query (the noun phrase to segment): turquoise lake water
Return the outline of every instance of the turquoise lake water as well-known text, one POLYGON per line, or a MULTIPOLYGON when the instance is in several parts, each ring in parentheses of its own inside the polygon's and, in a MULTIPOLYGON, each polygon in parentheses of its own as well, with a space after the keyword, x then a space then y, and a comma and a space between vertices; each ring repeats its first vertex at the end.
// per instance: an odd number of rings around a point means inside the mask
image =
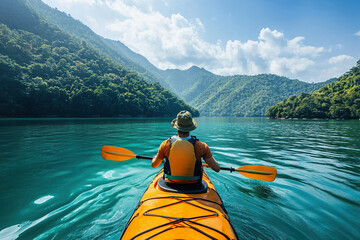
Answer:
MULTIPOLYGON (((152 169, 149 161, 135 159, 122 162, 107 161, 101 158, 100 151, 103 144, 127 148, 139 155, 153 156, 162 141, 176 133, 170 124, 171 118, 134 119, 0 119, 0 239, 118 239, 127 221, 148 185, 159 169, 152 169)), ((277 179, 272 183, 248 179, 237 173, 207 171, 223 200, 232 222, 240 239, 360 239, 360 121, 314 120, 270 120, 263 118, 197 118, 198 129, 191 133, 208 144, 215 158, 225 167, 237 167, 245 165, 263 165, 276 167, 278 171, 277 179)))

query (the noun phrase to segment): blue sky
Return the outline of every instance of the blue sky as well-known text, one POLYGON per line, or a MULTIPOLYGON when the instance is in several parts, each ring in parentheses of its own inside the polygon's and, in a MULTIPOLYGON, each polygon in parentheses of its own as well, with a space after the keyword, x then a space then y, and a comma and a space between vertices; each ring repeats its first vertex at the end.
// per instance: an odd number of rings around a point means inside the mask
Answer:
POLYGON ((231 0, 225 1, 213 0, 62 0, 42 0, 47 4, 69 14, 83 22, 99 35, 122 42, 134 51, 144 56, 156 66, 162 69, 173 68, 186 69, 194 65, 204 68, 214 73, 222 75, 272 73, 309 82, 324 81, 332 77, 338 77, 355 65, 360 58, 360 21, 358 15, 360 0, 263 0, 231 0))

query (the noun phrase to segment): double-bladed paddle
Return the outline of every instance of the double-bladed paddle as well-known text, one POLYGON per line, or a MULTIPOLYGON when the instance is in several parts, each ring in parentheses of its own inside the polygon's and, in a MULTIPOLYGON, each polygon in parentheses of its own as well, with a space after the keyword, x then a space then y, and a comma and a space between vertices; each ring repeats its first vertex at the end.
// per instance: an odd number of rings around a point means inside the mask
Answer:
MULTIPOLYGON (((220 167, 221 170, 226 170, 231 172, 234 171, 238 172, 244 176, 253 179, 265 181, 274 181, 277 175, 277 171, 274 167, 254 165, 246 165, 248 166, 243 166, 235 169, 235 168, 220 167)), ((118 147, 108 146, 103 146, 101 150, 101 154, 103 158, 107 160, 118 161, 125 161, 134 158, 152 160, 152 157, 149 157, 138 155, 127 149, 118 147)), ((208 164, 203 164, 203 166, 209 168, 208 164)))

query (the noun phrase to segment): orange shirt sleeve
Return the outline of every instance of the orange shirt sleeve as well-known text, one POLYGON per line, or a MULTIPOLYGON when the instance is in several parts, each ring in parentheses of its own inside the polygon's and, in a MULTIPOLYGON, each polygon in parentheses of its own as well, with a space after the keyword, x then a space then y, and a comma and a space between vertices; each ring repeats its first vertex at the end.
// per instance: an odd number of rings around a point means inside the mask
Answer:
POLYGON ((196 141, 195 145, 196 157, 199 160, 201 160, 201 158, 206 159, 208 159, 212 157, 212 154, 209 147, 206 143, 200 141, 196 141))
POLYGON ((162 162, 164 158, 169 156, 170 148, 170 143, 169 139, 164 141, 163 141, 160 146, 157 155, 153 158, 152 163, 152 167, 155 168, 159 166, 162 162))

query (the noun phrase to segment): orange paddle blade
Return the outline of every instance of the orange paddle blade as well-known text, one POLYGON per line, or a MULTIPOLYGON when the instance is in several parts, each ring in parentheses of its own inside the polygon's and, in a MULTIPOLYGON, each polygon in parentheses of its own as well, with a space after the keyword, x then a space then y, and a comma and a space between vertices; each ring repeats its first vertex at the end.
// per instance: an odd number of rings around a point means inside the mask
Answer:
POLYGON ((236 169, 235 170, 244 176, 250 178, 265 181, 274 181, 276 177, 277 173, 277 172, 276 168, 267 166, 252 165, 248 165, 246 166, 240 167, 236 169))
POLYGON ((131 151, 127 149, 118 147, 108 146, 103 146, 101 150, 101 154, 103 158, 107 160, 120 161, 124 161, 129 159, 136 158, 136 154, 135 154, 131 151))

